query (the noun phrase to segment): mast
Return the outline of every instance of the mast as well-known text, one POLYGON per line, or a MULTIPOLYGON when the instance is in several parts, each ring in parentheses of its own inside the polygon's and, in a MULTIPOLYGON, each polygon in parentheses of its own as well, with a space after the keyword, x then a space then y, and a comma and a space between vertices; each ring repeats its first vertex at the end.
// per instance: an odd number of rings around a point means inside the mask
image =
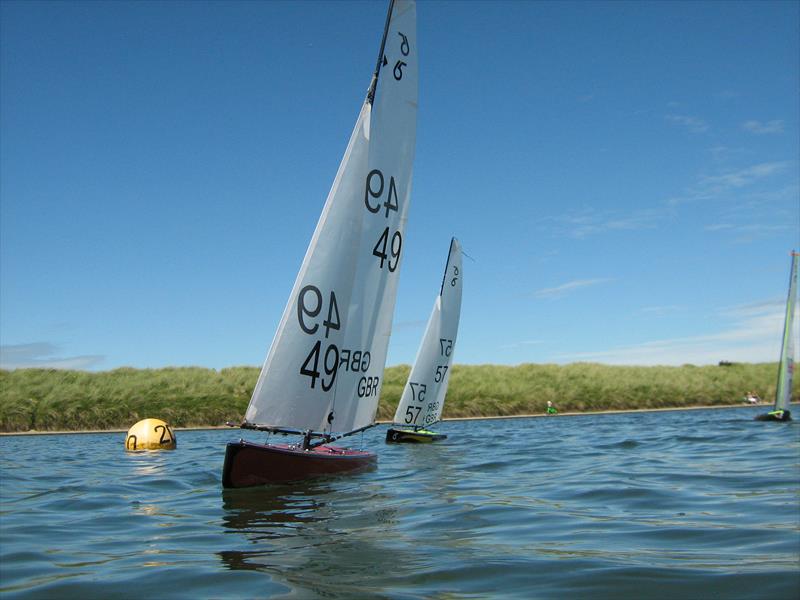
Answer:
POLYGON ((443 274, 442 283, 440 287, 440 297, 443 295, 444 291, 445 282, 447 278, 448 271, 452 257, 454 245, 455 245, 457 241, 455 237, 451 237, 450 247, 449 248, 448 255, 445 267, 443 274))

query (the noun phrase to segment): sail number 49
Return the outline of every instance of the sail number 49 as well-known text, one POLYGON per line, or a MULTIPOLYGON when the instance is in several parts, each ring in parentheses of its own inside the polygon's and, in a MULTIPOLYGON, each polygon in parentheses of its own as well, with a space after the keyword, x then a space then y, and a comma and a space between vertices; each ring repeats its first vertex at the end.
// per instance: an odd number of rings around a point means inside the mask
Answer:
POLYGON ((300 369, 300 374, 311 377, 310 386, 314 390, 316 381, 319 377, 323 391, 329 391, 333 385, 337 373, 339 361, 339 352, 336 344, 330 344, 325 351, 322 363, 324 374, 328 376, 327 381, 324 377, 319 368, 322 341, 318 340, 313 347, 300 369))
MULTIPOLYGON (((367 210, 373 214, 377 214, 384 208, 384 217, 388 219, 391 211, 399 212, 399 204, 397 188, 394 176, 390 176, 387 187, 383 172, 378 169, 372 169, 367 176, 365 184, 364 203, 367 210)), ((402 235, 399 230, 391 231, 388 225, 380 235, 373 249, 372 254, 380 259, 379 268, 386 266, 390 272, 394 272, 398 265, 402 247, 402 235)))
MULTIPOLYGON (((300 290, 297 303, 297 315, 298 323, 303 332, 309 335, 315 335, 322 326, 326 339, 332 330, 339 330, 341 326, 340 316, 335 292, 331 289, 328 299, 326 315, 320 324, 319 319, 324 307, 323 294, 315 285, 306 285, 300 290)), ((336 344, 328 344, 323 352, 322 340, 317 340, 300 368, 300 374, 311 378, 310 387, 314 389, 319 378, 323 391, 329 391, 334 384, 339 365, 339 350, 336 344)))
MULTIPOLYGON (((312 285, 307 285, 301 289, 298 297, 297 310, 298 321, 301 328, 304 332, 310 335, 314 335, 319 328, 319 324, 313 321, 320 313, 323 307, 322 294, 316 286, 312 285), (307 317, 311 320, 310 324, 306 321, 307 317)), ((327 314, 327 318, 323 320, 322 325, 325 329, 325 337, 328 338, 331 329, 336 330, 340 330, 340 317, 335 292, 330 292, 327 314)))

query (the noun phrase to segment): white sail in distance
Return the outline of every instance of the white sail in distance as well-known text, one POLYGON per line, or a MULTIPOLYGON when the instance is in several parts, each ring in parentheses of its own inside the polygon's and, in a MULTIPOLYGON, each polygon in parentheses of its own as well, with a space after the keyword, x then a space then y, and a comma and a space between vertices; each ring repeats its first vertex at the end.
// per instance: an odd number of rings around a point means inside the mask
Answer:
POLYGON ((795 316, 797 295, 798 266, 797 261, 799 254, 792 251, 792 257, 788 295, 787 299, 778 377, 775 405, 774 409, 787 411, 791 400, 793 375, 795 359, 794 348, 794 332, 793 321, 795 316))
POLYGON ((412 169, 415 150, 418 82, 415 3, 410 0, 391 1, 377 66, 368 92, 265 361, 245 415, 246 424, 283 429, 347 432, 370 425, 374 420, 381 388, 403 250, 404 234, 411 193, 412 169))
POLYGON ((426 427, 438 422, 441 418, 452 365, 460 317, 463 277, 462 254, 459 242, 454 237, 451 243, 440 293, 436 298, 419 350, 393 419, 395 424, 419 427, 426 427))

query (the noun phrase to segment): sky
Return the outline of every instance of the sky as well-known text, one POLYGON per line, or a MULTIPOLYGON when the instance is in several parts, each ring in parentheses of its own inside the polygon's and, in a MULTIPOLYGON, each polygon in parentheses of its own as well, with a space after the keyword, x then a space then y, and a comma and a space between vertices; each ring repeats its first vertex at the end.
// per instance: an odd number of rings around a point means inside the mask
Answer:
MULTIPOLYGON (((800 2, 623 2, 419 1, 417 6, 420 88, 414 180, 388 364, 412 363, 441 280, 451 235, 460 239, 465 252, 463 306, 454 362, 464 364, 570 363, 580 361, 637 365, 715 364, 721 361, 773 362, 778 359, 792 248, 800 248, 800 2)), ((4 2, 0 14, 0 366, 86 369, 257 366, 265 357, 369 84, 385 19, 386 2, 4 2)))

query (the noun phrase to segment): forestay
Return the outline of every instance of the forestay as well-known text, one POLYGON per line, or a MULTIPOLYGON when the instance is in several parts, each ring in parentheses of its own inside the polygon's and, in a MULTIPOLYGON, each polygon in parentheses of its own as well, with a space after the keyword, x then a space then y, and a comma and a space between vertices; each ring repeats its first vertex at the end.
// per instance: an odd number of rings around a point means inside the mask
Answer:
POLYGON ((775 407, 775 410, 788 410, 791 398, 794 363, 794 331, 793 324, 796 310, 797 288, 798 270, 797 265, 798 253, 793 252, 791 266, 790 277, 782 342, 775 407))
POLYGON ((390 7, 378 62, 371 84, 256 385, 244 419, 249 425, 320 432, 348 432, 373 423, 380 393, 395 302, 411 188, 417 113, 417 85, 416 8, 413 1, 395 0, 390 7))
POLYGON ((457 239, 453 238, 451 244, 440 293, 436 299, 414 364, 405 387, 393 420, 394 423, 418 427, 430 426, 441 419, 452 364, 460 317, 463 275, 461 247, 457 239))

